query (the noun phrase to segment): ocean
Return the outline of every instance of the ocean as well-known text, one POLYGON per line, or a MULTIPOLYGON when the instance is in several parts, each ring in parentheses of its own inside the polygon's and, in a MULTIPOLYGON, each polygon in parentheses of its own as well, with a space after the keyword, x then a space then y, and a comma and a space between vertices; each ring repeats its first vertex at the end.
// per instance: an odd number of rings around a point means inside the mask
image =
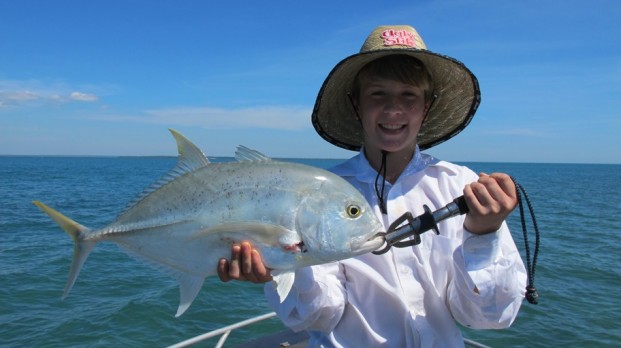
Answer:
MULTIPOLYGON (((130 257, 112 243, 100 243, 91 254, 69 296, 61 300, 71 261, 73 244, 70 238, 52 221, 32 204, 32 200, 40 200, 86 226, 101 227, 112 221, 141 191, 162 176, 175 165, 175 157, 36 157, 0 156, 0 347, 79 347, 159 347, 166 346, 247 318, 270 312, 260 285, 240 283, 222 283, 210 277, 189 310, 179 318, 174 317, 178 303, 178 289, 175 281, 163 273, 130 257)), ((463 163, 476 171, 509 173, 526 188, 534 208, 542 238, 535 282, 540 296, 538 305, 524 303, 516 321, 510 329, 477 331, 463 328, 464 336, 493 347, 544 347, 557 346, 612 347, 621 345, 621 219, 621 165, 488 163, 463 163)), ((274 318, 233 333, 227 342, 229 347, 264 334, 285 328, 274 318)), ((525 251, 517 209, 508 220, 520 251, 525 251)), ((304 159, 295 161, 326 168, 336 164, 339 160, 304 159)), ((213 347, 216 339, 196 345, 202 347, 213 347)), ((531 250, 534 234, 529 223, 531 250)), ((216 161, 232 160, 219 157, 216 161)))

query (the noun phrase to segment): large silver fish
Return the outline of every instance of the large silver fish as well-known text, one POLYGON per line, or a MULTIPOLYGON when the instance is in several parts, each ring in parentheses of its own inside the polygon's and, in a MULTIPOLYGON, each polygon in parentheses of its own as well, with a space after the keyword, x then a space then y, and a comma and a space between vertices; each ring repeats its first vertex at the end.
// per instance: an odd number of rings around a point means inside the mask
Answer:
POLYGON ((215 164, 210 162, 201 150, 180 134, 171 130, 177 142, 179 157, 177 165, 167 176, 141 194, 134 204, 109 225, 101 229, 92 230, 73 221, 60 213, 38 201, 33 202, 62 227, 74 239, 74 254, 63 298, 70 292, 89 253, 98 241, 112 241, 134 255, 154 262, 162 266, 179 281, 180 302, 176 316, 183 314, 195 298, 207 277, 215 274, 218 259, 230 257, 231 244, 248 241, 259 250, 266 266, 272 269, 275 285, 282 301, 290 291, 294 278, 294 270, 301 267, 344 259, 378 249, 384 242, 378 234, 383 228, 363 196, 345 180, 327 171, 299 164, 274 161, 255 151, 241 146, 236 153, 237 162, 215 164))

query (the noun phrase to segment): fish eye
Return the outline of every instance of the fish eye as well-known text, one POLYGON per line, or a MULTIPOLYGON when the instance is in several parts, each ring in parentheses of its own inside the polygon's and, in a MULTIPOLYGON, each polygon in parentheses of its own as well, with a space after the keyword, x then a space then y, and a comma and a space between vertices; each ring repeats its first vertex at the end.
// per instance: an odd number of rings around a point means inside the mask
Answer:
POLYGON ((352 204, 347 207, 347 213, 350 218, 356 218, 360 216, 361 214, 361 209, 358 205, 354 204, 352 204))

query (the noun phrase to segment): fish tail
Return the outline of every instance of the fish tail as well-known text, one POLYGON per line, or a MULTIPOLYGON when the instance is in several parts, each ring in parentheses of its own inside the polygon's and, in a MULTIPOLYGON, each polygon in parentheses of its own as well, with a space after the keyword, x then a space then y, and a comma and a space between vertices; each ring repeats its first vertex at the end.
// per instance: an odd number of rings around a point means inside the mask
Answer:
POLYGON ((53 220, 74 240, 74 252, 68 280, 62 297, 63 299, 68 295, 76 280, 82 267, 91 251, 97 242, 86 240, 84 238, 86 232, 90 231, 90 229, 74 221, 57 211, 38 201, 33 201, 33 203, 49 216, 53 220))

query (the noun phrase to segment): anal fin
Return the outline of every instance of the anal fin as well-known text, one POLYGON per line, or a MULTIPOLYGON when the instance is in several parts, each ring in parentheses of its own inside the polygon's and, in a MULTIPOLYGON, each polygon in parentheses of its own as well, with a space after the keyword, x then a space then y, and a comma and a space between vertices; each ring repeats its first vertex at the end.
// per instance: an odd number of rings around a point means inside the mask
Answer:
POLYGON ((191 275, 183 273, 179 273, 176 277, 179 283, 180 300, 178 309, 175 317, 181 316, 190 306, 196 297, 202 286, 204 282, 204 278, 203 277, 191 275))

